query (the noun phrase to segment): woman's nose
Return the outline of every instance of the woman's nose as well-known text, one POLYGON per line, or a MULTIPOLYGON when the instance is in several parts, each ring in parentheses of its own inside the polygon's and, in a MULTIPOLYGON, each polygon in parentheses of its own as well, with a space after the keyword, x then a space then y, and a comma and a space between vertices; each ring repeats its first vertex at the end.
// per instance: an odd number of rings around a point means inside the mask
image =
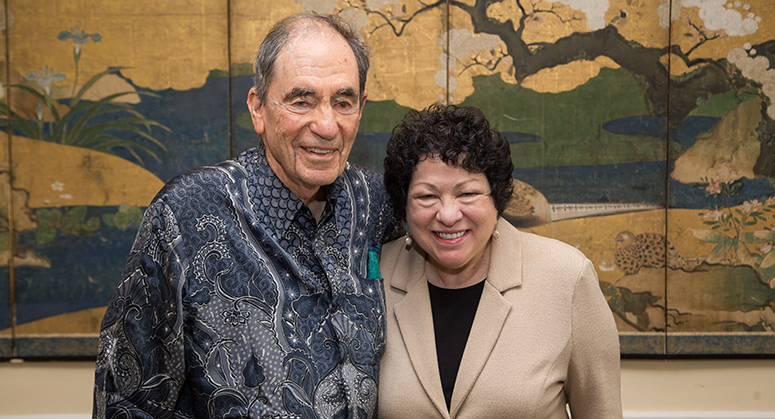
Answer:
POLYGON ((436 215, 437 221, 438 221, 447 226, 451 226, 462 218, 462 213, 461 209, 459 205, 453 198, 449 200, 442 200, 440 208, 436 215))

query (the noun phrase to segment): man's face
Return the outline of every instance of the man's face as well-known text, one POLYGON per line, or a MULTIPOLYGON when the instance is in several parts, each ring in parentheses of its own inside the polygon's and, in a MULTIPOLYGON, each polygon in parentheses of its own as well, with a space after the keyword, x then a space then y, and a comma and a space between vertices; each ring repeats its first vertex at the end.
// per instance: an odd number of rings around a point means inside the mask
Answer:
POLYGON ((357 64, 353 52, 343 38, 328 28, 315 31, 301 31, 284 46, 276 61, 271 83, 268 88, 266 103, 261 103, 255 88, 249 92, 248 104, 256 132, 262 135, 269 164, 282 182, 307 204, 315 195, 321 186, 331 184, 343 171, 357 133, 366 94, 359 99, 359 84, 357 64))

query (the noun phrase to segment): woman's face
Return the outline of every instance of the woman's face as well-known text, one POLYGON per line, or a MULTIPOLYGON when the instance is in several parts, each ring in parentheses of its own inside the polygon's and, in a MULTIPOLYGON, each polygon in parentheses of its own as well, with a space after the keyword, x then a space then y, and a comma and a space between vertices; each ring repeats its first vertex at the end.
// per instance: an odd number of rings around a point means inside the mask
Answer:
POLYGON ((407 197, 406 216, 408 227, 413 239, 428 255, 428 260, 435 269, 454 274, 467 270, 480 268, 482 263, 489 261, 490 240, 497 220, 497 213, 486 176, 481 173, 471 173, 461 168, 448 165, 437 158, 428 158, 418 163, 409 186, 407 197))

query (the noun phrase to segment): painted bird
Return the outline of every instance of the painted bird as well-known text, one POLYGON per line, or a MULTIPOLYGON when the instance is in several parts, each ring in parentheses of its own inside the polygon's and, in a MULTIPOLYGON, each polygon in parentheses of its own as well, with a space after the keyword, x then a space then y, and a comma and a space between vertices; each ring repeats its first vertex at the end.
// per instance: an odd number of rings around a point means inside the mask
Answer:
POLYGON ((615 26, 620 29, 624 27, 626 25, 628 18, 628 12, 620 9, 619 11, 619 15, 615 16, 609 23, 611 25, 615 26))

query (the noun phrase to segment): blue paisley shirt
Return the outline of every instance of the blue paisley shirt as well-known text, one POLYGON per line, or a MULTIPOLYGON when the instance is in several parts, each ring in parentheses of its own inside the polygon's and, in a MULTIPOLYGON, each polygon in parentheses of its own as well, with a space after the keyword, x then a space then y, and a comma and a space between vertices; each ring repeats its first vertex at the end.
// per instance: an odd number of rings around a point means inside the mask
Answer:
POLYGON ((110 302, 102 324, 96 369, 94 417, 183 418, 375 418, 376 412, 379 356, 384 344, 384 298, 381 280, 368 276, 370 254, 374 263, 374 249, 394 235, 392 211, 379 174, 349 165, 329 189, 329 198, 319 223, 308 209, 277 177, 267 164, 263 146, 218 165, 195 169, 172 180, 160 192, 147 209, 117 291, 110 302))

